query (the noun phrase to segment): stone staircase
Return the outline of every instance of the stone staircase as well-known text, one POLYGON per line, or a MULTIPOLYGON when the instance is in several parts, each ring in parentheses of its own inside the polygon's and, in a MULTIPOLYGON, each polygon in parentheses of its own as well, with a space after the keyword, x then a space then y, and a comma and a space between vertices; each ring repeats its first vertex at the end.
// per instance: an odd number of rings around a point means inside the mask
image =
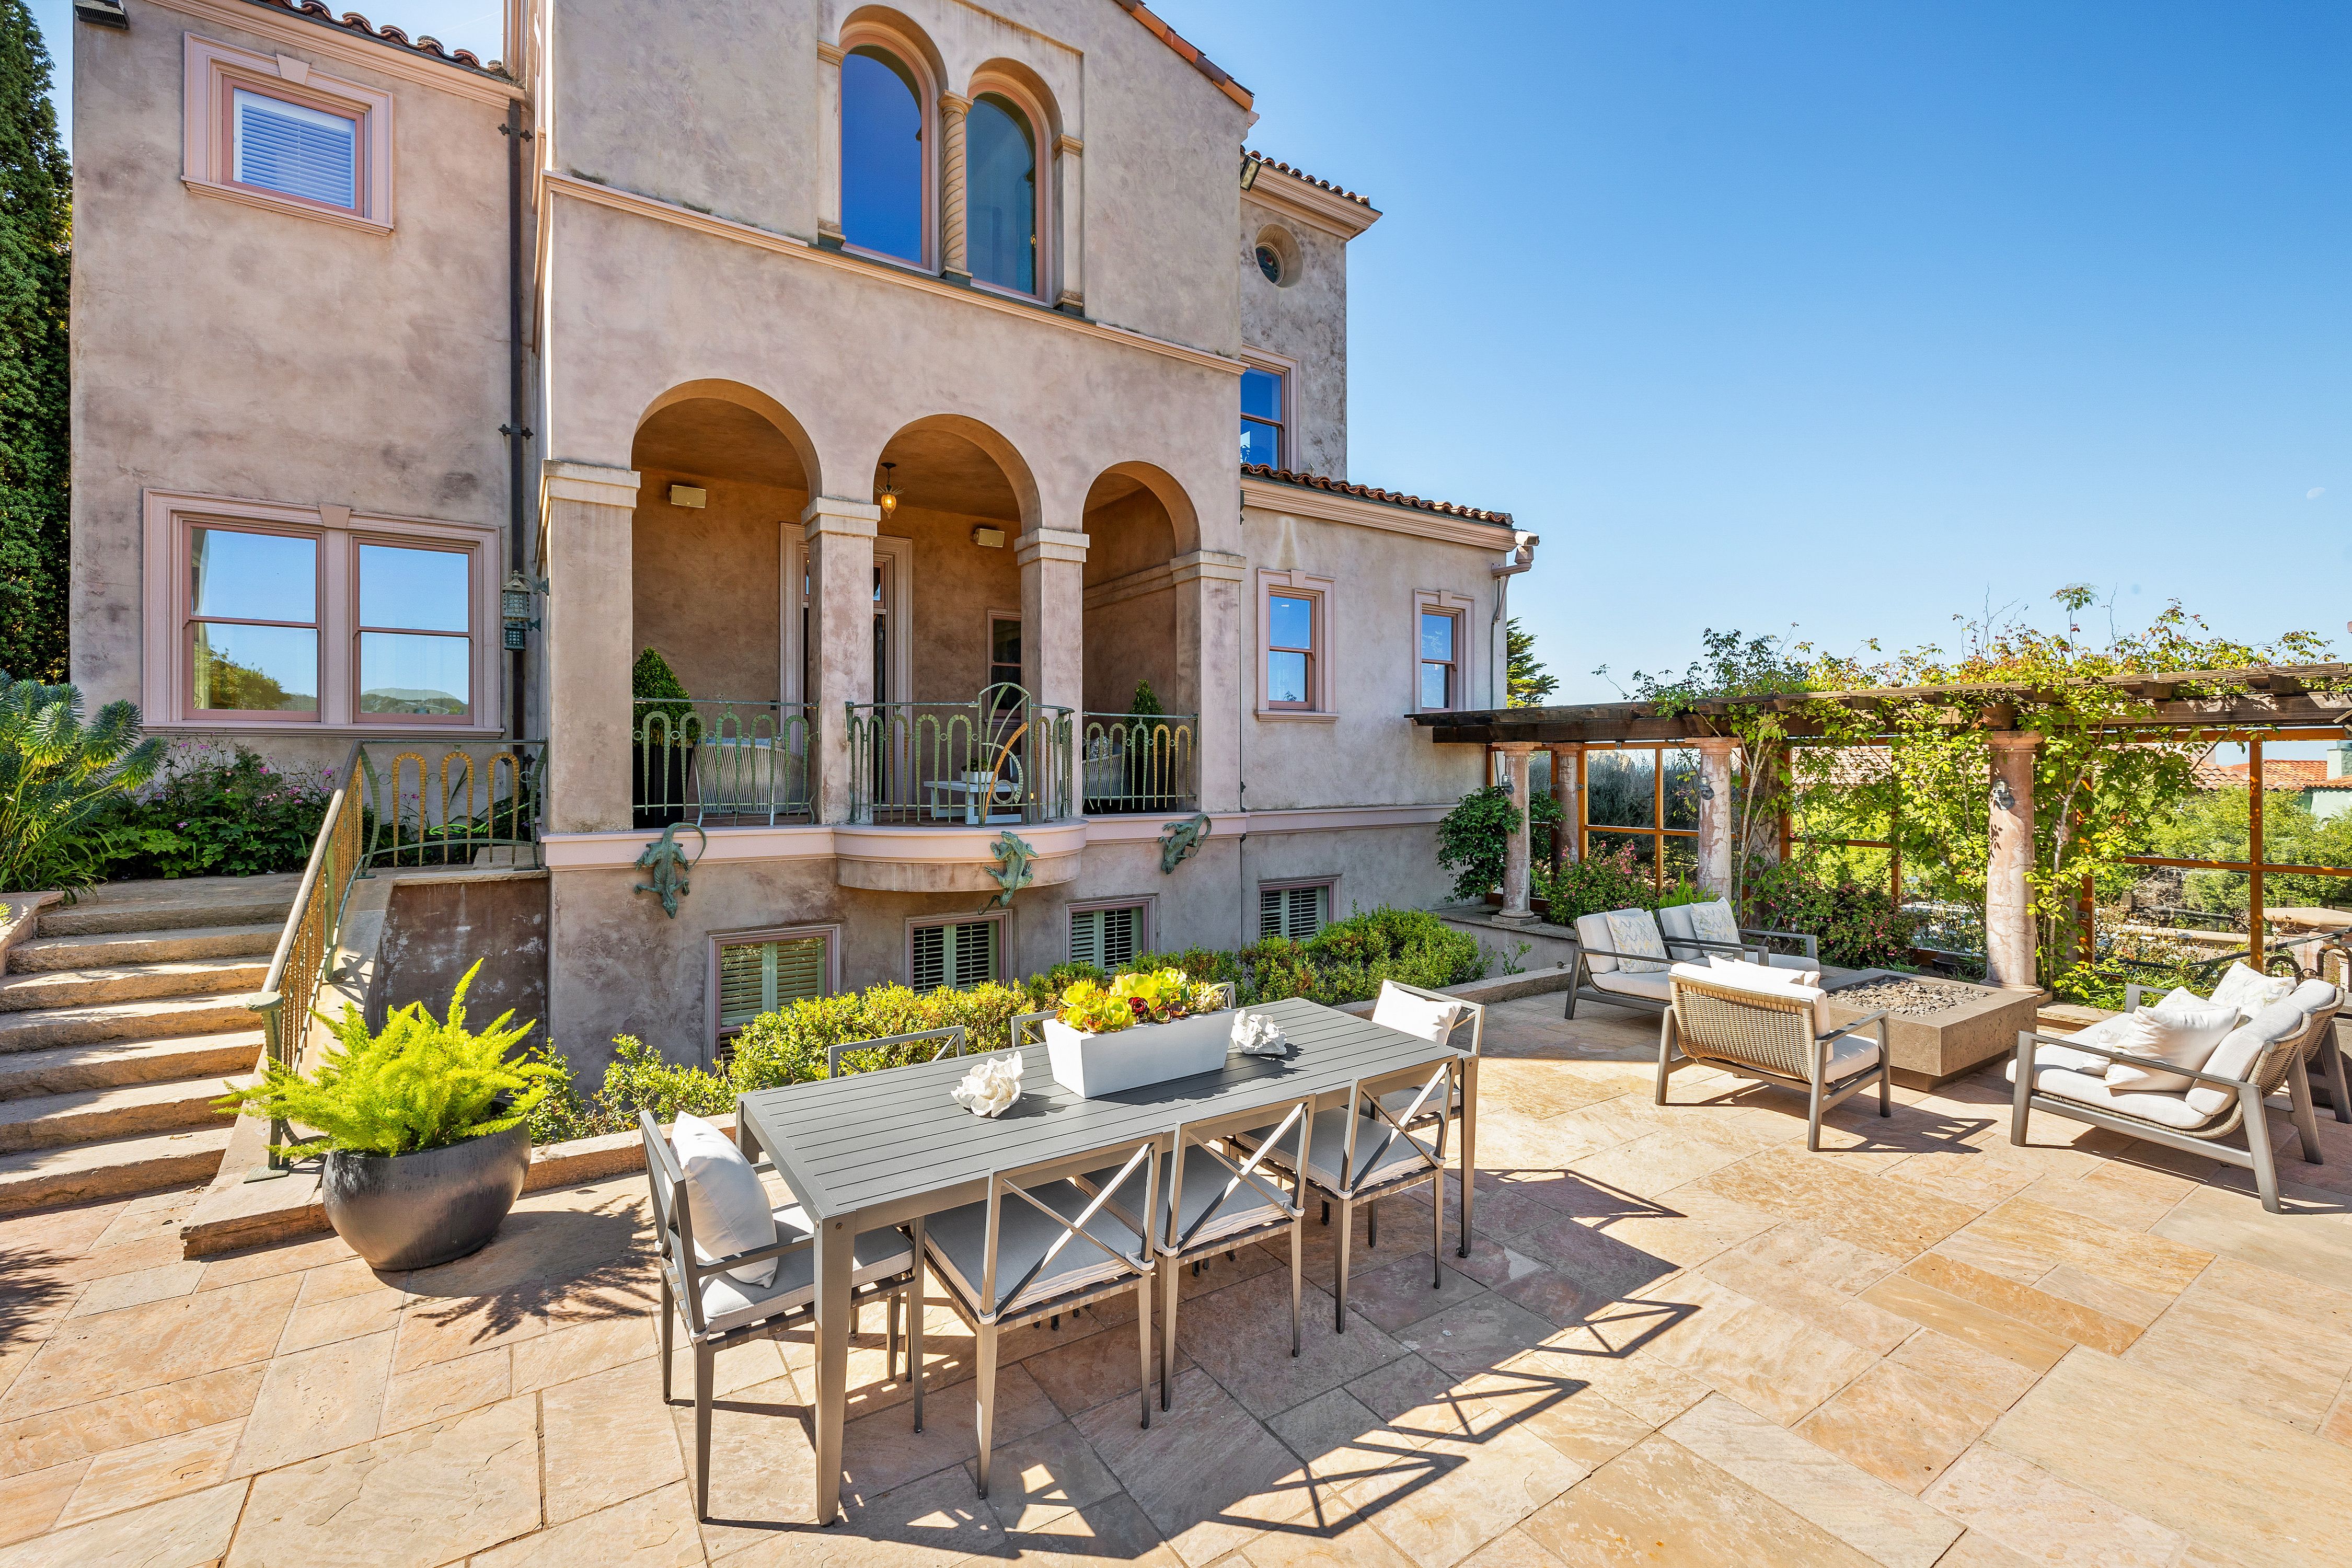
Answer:
POLYGON ((233 1123, 211 1109, 226 1079, 252 1074, 264 1042, 257 1017, 245 1004, 259 989, 300 878, 290 875, 109 884, 40 911, 36 934, 9 947, 0 982, 0 1213, 123 1195, 205 1181, 215 1174, 233 1123))

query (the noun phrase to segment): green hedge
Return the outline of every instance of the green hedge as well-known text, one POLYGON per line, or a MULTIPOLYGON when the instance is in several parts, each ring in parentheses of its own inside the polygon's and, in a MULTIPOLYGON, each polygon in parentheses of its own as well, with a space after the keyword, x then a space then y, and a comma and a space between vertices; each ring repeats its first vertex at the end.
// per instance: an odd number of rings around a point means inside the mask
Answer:
MULTIPOLYGON (((1013 985, 992 984, 919 994, 898 984, 807 1001, 758 1017, 736 1036, 730 1058, 711 1070, 671 1063, 633 1036, 616 1038, 617 1055, 596 1090, 583 1095, 557 1051, 547 1054, 556 1072, 550 1092, 531 1119, 536 1143, 634 1130, 640 1106, 665 1122, 679 1113, 729 1115, 740 1093, 824 1077, 827 1047, 962 1025, 973 1052, 1003 1049, 1014 1016, 1044 1009, 1073 979, 1108 977, 1089 965, 1065 964, 1013 985)), ((1244 1005, 1301 996, 1328 1005, 1370 999, 1384 979, 1437 988, 1483 977, 1488 957, 1474 939, 1425 912, 1381 908, 1334 923, 1306 943, 1273 938, 1237 952, 1201 949, 1141 955, 1120 972, 1180 968, 1199 979, 1233 982, 1244 1005)), ((907 1052, 866 1051, 845 1055, 845 1070, 866 1070, 902 1064, 907 1052)))

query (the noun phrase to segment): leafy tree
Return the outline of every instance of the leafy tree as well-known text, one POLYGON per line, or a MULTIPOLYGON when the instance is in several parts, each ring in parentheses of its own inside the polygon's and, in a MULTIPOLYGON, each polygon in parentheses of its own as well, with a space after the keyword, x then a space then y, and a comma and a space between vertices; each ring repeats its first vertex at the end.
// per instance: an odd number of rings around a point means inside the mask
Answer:
POLYGON ((51 62, 25 0, 0 0, 0 667, 21 677, 57 682, 67 676, 69 466, 68 321, 70 237, 70 174, 50 100, 51 62))
MULTIPOLYGON (((1482 899, 1503 879, 1509 839, 1519 825, 1522 811, 1514 804, 1509 786, 1499 784, 1469 793, 1437 826, 1438 863, 1456 872, 1452 896, 1463 901, 1482 899)), ((1548 795, 1535 795, 1531 803, 1534 826, 1557 826, 1564 820, 1559 804, 1548 795)))
POLYGON ((637 656, 632 669, 632 691, 636 710, 633 728, 636 739, 650 739, 674 746, 684 743, 686 723, 692 711, 690 694, 663 655, 649 645, 637 656), (653 721, 656 714, 664 716, 665 725, 656 725, 653 721))
POLYGON ((1548 672, 1546 666, 1535 657, 1535 634, 1522 629, 1517 616, 1507 620, 1507 706, 1513 708, 1541 707, 1548 702, 1559 685, 1558 678, 1548 672))
MULTIPOLYGON (((2154 853, 2168 858, 2244 862, 2251 844, 2249 791, 2240 787, 2198 793, 2183 801, 2153 826, 2154 853)), ((2319 819, 2305 805, 2299 793, 2265 791, 2263 804, 2265 861, 2309 866, 2352 867, 2352 814, 2319 819)), ((2303 905, 2332 906, 2352 903, 2352 879, 2294 876, 2265 872, 2265 904, 2272 908, 2303 905)), ((2183 898, 2189 908, 2235 914, 2242 921, 2248 910, 2248 875, 2217 870, 2190 870, 2183 879, 2183 898)))

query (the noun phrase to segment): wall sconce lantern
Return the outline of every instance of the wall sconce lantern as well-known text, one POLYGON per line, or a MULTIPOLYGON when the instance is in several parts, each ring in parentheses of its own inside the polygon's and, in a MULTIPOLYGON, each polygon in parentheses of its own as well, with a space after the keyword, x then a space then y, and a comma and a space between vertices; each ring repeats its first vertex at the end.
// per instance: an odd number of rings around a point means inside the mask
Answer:
POLYGON ((2017 802, 2009 782, 2004 776, 1995 780, 1991 792, 1991 803, 2003 813, 2014 811, 2017 802))
POLYGON ((881 464, 885 476, 877 500, 882 513, 883 521, 887 521, 894 517, 899 496, 892 480, 892 474, 896 465, 890 461, 881 464))
POLYGON ((509 651, 520 651, 526 648, 528 632, 538 628, 541 623, 531 616, 533 592, 545 592, 545 581, 535 582, 518 571, 509 573, 501 586, 500 602, 503 648, 509 651))
POLYGON ((1244 152, 1239 173, 1239 183, 1241 190, 1247 192, 1255 186, 1263 161, 1244 152))

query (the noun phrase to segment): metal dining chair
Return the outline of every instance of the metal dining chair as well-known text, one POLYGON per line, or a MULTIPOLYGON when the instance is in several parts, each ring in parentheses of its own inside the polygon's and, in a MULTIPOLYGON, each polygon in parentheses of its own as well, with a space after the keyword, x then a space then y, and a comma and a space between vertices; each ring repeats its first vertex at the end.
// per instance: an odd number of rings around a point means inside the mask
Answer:
MULTIPOLYGON (((1285 1149, 1290 1173, 1307 1167, 1313 1112, 1311 1096, 1288 1102, 1185 1123, 1175 1131, 1171 1152, 1159 1157, 1160 1202, 1149 1226, 1137 1210, 1112 1198, 1112 1209, 1128 1224, 1150 1232, 1160 1279, 1160 1409, 1171 1410, 1182 1264, 1199 1260, 1287 1232, 1289 1239, 1292 1356, 1299 1355, 1304 1187, 1294 1173, 1286 1179, 1267 1156, 1277 1144, 1285 1149), (1253 1150, 1221 1151, 1215 1144, 1254 1127, 1262 1134, 1253 1150), (1266 1124, 1268 1112, 1279 1114, 1279 1122, 1266 1124)), ((1076 1178, 1079 1187, 1093 1194, 1109 1185, 1116 1173, 1107 1168, 1076 1178)))
MULTIPOLYGON (((814 1313, 814 1232, 798 1205, 774 1209, 775 1243, 704 1262, 696 1257, 691 1199, 674 1150, 648 1110, 640 1108, 639 1119, 660 1251, 662 1391, 666 1405, 671 1402, 675 1313, 684 1318, 695 1356, 697 1518, 708 1518, 715 1355, 726 1346, 812 1321, 814 1313), (730 1271, 769 1258, 777 1259, 774 1276, 765 1286, 737 1279, 730 1271)), ((922 1278, 916 1245, 895 1226, 860 1234, 853 1240, 852 1310, 876 1297, 887 1297, 893 1321, 910 1290, 919 1303, 922 1278)), ((921 1332, 919 1305, 910 1317, 908 1350, 912 1376, 913 1429, 922 1430, 921 1332)), ((886 1376, 898 1375, 895 1331, 886 1363, 886 1376)))
POLYGON ((960 1025, 908 1034, 827 1046, 826 1079, 841 1076, 841 1063, 845 1055, 886 1050, 936 1040, 940 1044, 919 1061, 892 1062, 886 1067, 864 1070, 888 1070, 893 1068, 961 1057, 967 1049, 968 1038, 965 1027, 960 1025))
POLYGON ((1003 1332, 1131 1289, 1135 1292, 1139 1340, 1141 1425, 1150 1426, 1152 1337, 1150 1292, 1156 1262, 1150 1237, 1111 1209, 1115 1194, 1136 1213, 1155 1214, 1159 1199, 1156 1139, 1148 1137, 987 1175, 983 1198, 928 1217, 922 1233, 925 1255, 937 1267, 951 1306, 976 1338, 978 1492, 988 1496, 999 1340, 1003 1332), (1103 1168, 1112 1173, 1100 1189, 1090 1194, 1069 1178, 1103 1168))
MULTIPOLYGON (((1466 1061, 1444 1107, 1426 1106, 1408 1126, 1420 1126, 1452 1116, 1459 1122, 1465 1100, 1475 1091, 1476 1065, 1481 1057, 1486 1006, 1446 993, 1384 979, 1372 1015, 1372 1022, 1442 1044, 1454 1044, 1458 1050, 1465 1026, 1468 1031, 1466 1061), (1408 1020, 1389 1005, 1392 994, 1410 997, 1454 1008, 1454 1021, 1440 1037, 1418 1026, 1418 1020, 1408 1020)), ((1404 1088, 1383 1098, 1391 1111, 1402 1110, 1413 1098, 1412 1089, 1404 1088)), ((1377 1205, 1367 1209, 1368 1246, 1378 1247, 1377 1205)), ((1475 1174, 1465 1158, 1460 1175, 1465 1195, 1475 1174)), ((1465 1230, 1461 1255, 1467 1257, 1467 1234, 1465 1230)), ((1323 1219, 1329 1220, 1327 1205, 1323 1219)))
POLYGON ((1446 1104, 1461 1061, 1451 1057, 1430 1067, 1408 1068, 1350 1084, 1343 1104, 1318 1114, 1310 1123, 1303 1158, 1292 1166, 1287 1151, 1273 1139, 1274 1124, 1237 1137, 1244 1146, 1266 1146, 1269 1162, 1304 1175, 1305 1184, 1339 1209, 1333 1289, 1336 1331, 1345 1333, 1353 1209, 1397 1194, 1426 1182, 1432 1184, 1433 1289, 1443 1288, 1443 1179, 1448 1121, 1437 1119, 1433 1139, 1406 1130, 1424 1119, 1425 1107, 1446 1104), (1384 1099, 1400 1087, 1410 1092, 1403 1105, 1392 1109, 1384 1099))

